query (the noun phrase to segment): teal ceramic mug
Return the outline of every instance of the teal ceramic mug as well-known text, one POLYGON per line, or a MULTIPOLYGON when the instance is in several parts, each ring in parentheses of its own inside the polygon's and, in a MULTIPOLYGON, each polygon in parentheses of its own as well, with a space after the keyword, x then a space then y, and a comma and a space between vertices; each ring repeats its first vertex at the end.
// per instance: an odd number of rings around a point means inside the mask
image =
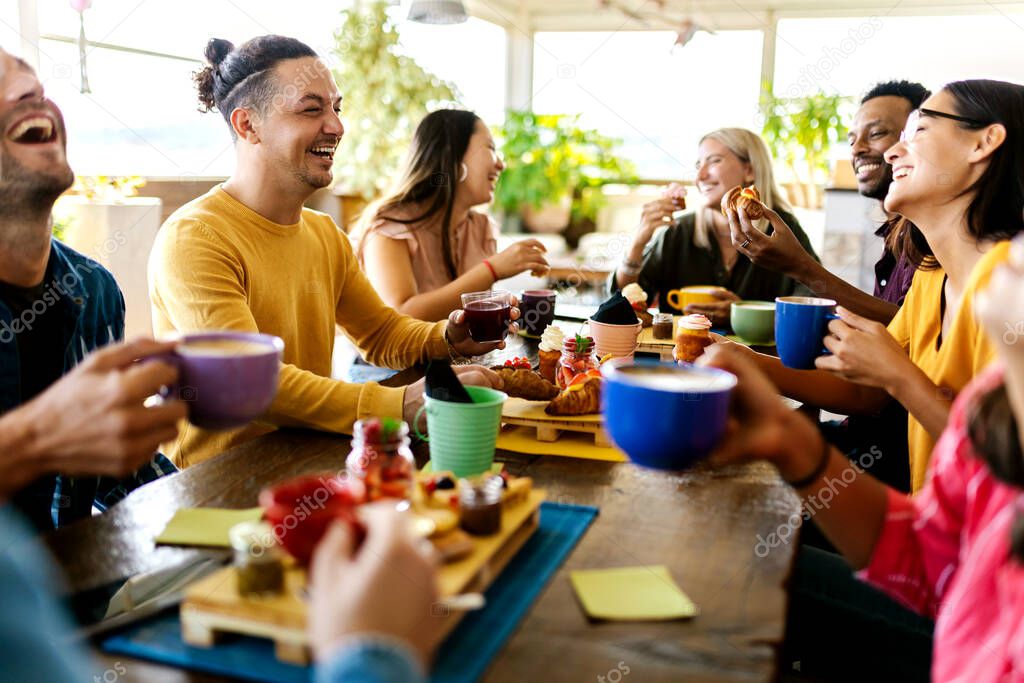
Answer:
POLYGON ((424 396, 424 404, 417 413, 414 421, 417 436, 429 443, 432 470, 436 472, 451 471, 458 477, 470 477, 489 471, 493 463, 497 437, 500 430, 502 408, 507 397, 505 393, 489 388, 473 386, 464 386, 473 403, 443 401, 424 396), (419 432, 420 417, 424 412, 426 416, 428 436, 419 432))

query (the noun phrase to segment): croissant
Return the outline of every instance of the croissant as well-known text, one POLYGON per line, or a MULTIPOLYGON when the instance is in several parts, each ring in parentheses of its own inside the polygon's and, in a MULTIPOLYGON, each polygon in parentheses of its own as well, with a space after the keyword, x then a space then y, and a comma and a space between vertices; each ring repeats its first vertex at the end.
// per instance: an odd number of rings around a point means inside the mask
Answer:
POLYGON ((550 400, 560 392, 556 386, 542 377, 536 372, 530 369, 501 367, 494 369, 504 382, 504 391, 508 396, 532 400, 550 400))
POLYGON ((545 412, 550 415, 582 415, 600 412, 600 390, 602 380, 598 377, 592 377, 577 387, 566 388, 546 405, 545 412))
POLYGON ((750 220, 756 220, 764 217, 765 206, 761 203, 759 193, 755 186, 746 187, 738 186, 728 191, 723 197, 721 203, 721 210, 724 215, 728 216, 728 210, 738 211, 741 206, 750 220))

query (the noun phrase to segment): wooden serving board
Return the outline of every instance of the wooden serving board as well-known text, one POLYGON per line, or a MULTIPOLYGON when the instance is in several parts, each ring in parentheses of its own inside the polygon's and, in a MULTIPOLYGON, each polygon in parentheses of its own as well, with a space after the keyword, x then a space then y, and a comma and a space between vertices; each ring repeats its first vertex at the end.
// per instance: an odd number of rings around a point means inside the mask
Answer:
POLYGON ((529 401, 518 398, 510 398, 505 402, 502 412, 502 423, 537 428, 537 440, 543 442, 557 441, 562 431, 569 431, 593 434, 596 445, 604 447, 612 446, 603 426, 603 415, 599 413, 577 416, 550 416, 544 411, 547 401, 529 401))
MULTIPOLYGON (((661 354, 667 352, 670 354, 674 346, 674 339, 655 339, 653 333, 653 327, 648 327, 642 329, 638 339, 636 351, 661 354)), ((673 330, 675 329, 675 325, 678 321, 678 316, 673 316, 673 330)))
MULTIPOLYGON (((275 652, 279 660, 306 665, 310 660, 307 630, 308 607, 306 571, 293 563, 286 565, 284 592, 266 597, 241 597, 237 591, 237 573, 233 567, 227 567, 197 582, 187 590, 180 611, 183 640, 193 646, 212 647, 218 635, 232 633, 272 639, 275 644, 275 652)), ((539 526, 539 507, 545 498, 544 490, 532 490, 524 501, 502 507, 502 530, 493 536, 473 537, 473 551, 461 559, 442 565, 439 570, 439 595, 446 597, 468 592, 481 592, 489 586, 539 526)), ((438 640, 443 639, 464 616, 463 612, 450 611, 438 604, 439 613, 434 615, 445 620, 438 640)))

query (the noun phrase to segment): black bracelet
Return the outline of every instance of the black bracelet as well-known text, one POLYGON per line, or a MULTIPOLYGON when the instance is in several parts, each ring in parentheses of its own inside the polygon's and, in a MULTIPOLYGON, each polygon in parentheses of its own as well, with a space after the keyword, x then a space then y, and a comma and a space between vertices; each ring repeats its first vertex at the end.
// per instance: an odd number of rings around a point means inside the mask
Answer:
POLYGON ((811 473, 805 477, 796 481, 786 481, 786 483, 795 489, 801 489, 809 486, 814 483, 823 475, 827 468, 831 458, 831 446, 826 438, 822 435, 823 448, 823 452, 819 462, 811 473))

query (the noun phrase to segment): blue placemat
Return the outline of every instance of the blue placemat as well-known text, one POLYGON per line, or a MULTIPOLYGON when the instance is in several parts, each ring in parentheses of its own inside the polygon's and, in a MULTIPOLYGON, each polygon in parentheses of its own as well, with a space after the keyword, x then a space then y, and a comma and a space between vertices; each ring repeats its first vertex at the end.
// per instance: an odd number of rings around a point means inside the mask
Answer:
MULTIPOLYGON (((487 602, 485 609, 468 614, 441 646, 431 677, 432 683, 460 683, 478 680, 519 623, 540 592, 561 565, 597 515, 597 508, 546 502, 542 504, 539 528, 486 592, 487 602)), ((174 612, 109 637, 101 645, 103 651, 239 679, 269 683, 305 683, 311 680, 311 669, 279 662, 275 657, 272 643, 267 640, 239 636, 226 638, 223 643, 208 649, 186 645, 181 639, 178 613, 174 612)))

